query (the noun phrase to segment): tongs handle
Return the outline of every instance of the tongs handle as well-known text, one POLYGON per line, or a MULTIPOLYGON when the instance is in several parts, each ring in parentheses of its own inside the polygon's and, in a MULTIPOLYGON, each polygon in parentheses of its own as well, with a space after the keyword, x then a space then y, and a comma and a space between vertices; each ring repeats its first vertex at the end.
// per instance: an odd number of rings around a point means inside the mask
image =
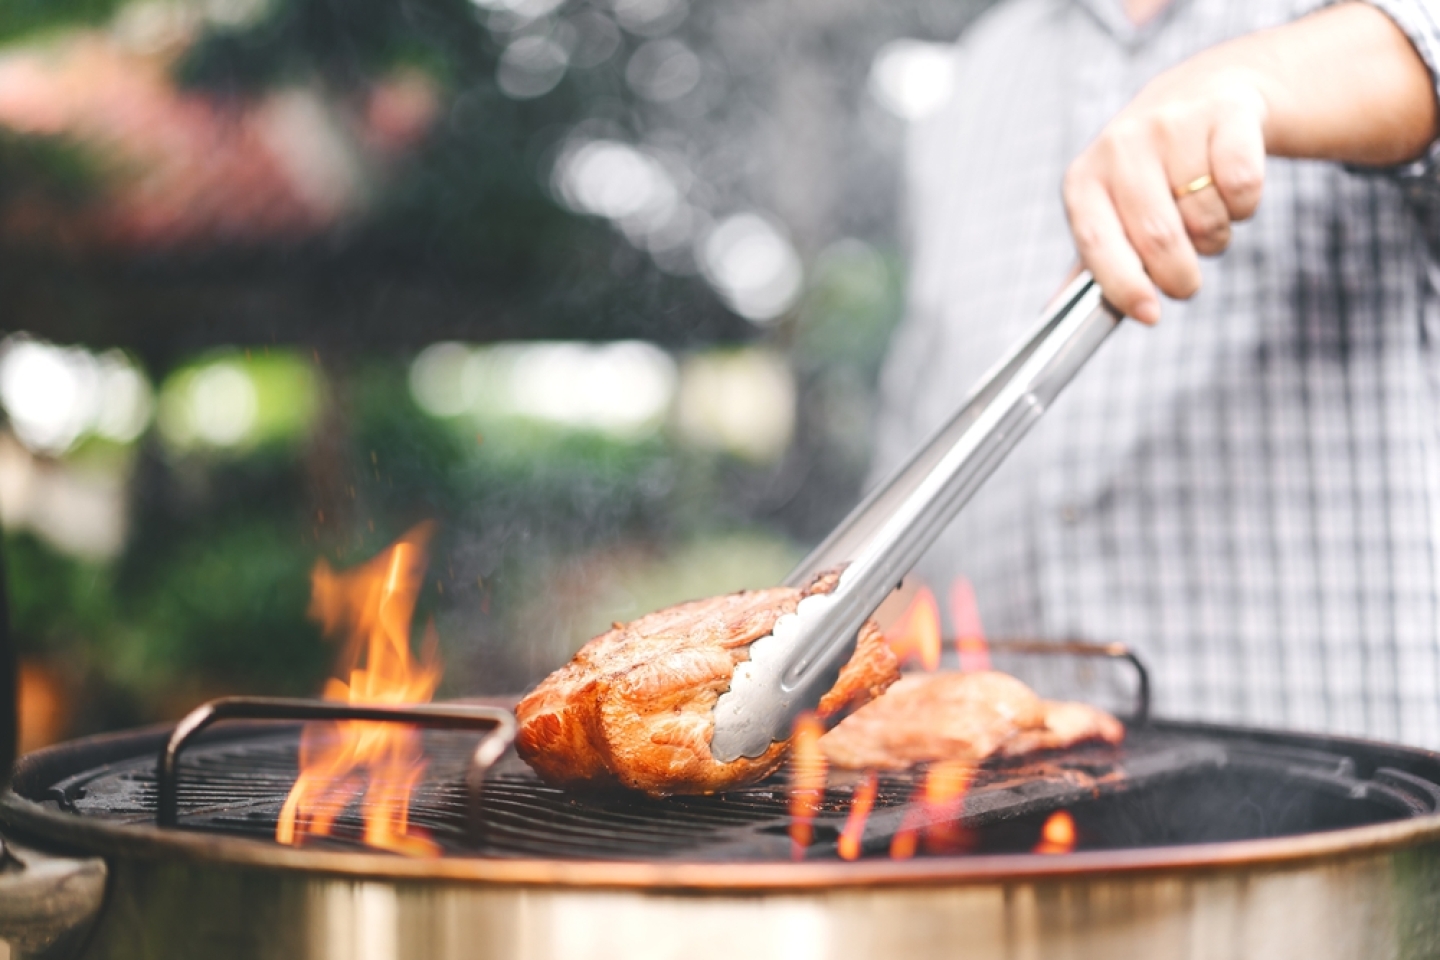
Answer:
POLYGON ((845 566, 838 583, 830 595, 808 597, 794 614, 778 623, 772 635, 751 645, 751 660, 738 667, 730 688, 716 704, 712 754, 722 761, 759 754, 775 739, 785 739, 796 715, 817 705, 853 651, 859 629, 1115 327, 1122 316, 1102 298, 1099 286, 1084 272, 1054 302, 1034 330, 981 381, 958 412, 905 465, 860 504, 785 580, 789 586, 804 586, 819 571, 845 566))
POLYGON ((875 574, 885 593, 908 571, 1120 321, 1120 314, 1102 299, 1099 288, 1089 273, 1084 271, 1057 298, 1032 331, 984 376, 958 411, 904 465, 864 499, 786 578, 787 586, 804 586, 819 572, 871 556, 887 572, 875 574))

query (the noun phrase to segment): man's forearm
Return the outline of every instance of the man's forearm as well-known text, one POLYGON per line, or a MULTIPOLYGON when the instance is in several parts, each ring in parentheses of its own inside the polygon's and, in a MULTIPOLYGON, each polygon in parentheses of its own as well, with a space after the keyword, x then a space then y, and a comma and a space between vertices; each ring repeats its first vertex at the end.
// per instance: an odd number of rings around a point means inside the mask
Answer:
POLYGON ((1197 255, 1217 255, 1229 244, 1232 222, 1249 218, 1262 200, 1266 154, 1376 165, 1398 164, 1419 157, 1437 135, 1436 85, 1419 53, 1391 17, 1368 4, 1348 1, 1297 21, 1216 46, 1155 78, 1108 126, 1068 169, 1063 191, 1077 250, 1113 304, 1146 323, 1159 319, 1157 289, 1172 297, 1190 297, 1202 280, 1197 255))
POLYGON ((1363 2, 1350 2, 1331 7, 1287 25, 1239 39, 1198 58, 1226 58, 1255 71, 1257 86, 1266 102, 1265 139, 1268 153, 1278 156, 1335 160, 1354 164, 1391 165, 1414 159, 1437 137, 1436 89, 1428 70, 1407 37, 1386 14, 1363 2))

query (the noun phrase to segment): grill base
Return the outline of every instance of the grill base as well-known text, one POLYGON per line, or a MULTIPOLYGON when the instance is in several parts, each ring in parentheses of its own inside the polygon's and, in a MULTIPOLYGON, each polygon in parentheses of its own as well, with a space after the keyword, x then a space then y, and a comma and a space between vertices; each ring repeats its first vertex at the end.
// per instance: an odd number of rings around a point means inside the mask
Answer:
POLYGON ((1381 854, 1325 862, 1322 868, 1205 870, 1179 875, 1089 875, 1030 881, 942 883, 857 889, 825 887, 771 891, 761 898, 747 892, 586 889, 428 881, 383 881, 219 868, 211 862, 124 860, 113 872, 112 897, 84 960, 194 960, 261 960, 351 960, 370 957, 398 960, 764 960, 1008 960, 1027 957, 1115 960, 1364 960, 1437 956, 1440 911, 1433 850, 1411 851, 1401 860, 1381 854), (1404 899, 1395 897, 1397 868, 1409 870, 1404 899))

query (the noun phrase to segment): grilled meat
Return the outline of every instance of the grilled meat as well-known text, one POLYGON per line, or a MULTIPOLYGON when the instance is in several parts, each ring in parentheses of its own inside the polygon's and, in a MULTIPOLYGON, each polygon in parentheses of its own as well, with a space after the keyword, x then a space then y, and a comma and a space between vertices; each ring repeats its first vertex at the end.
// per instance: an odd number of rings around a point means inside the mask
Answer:
POLYGON ((987 671, 970 673, 940 673, 905 676, 882 697, 856 711, 820 740, 821 748, 832 765, 849 768, 897 769, 935 760, 958 759, 979 762, 993 756, 1013 757, 1044 750, 1059 749, 1092 739, 1118 744, 1124 735, 1124 727, 1109 714, 1087 705, 1043 700, 1020 681, 1003 673, 987 671))
MULTIPOLYGON (((615 627, 586 644, 569 663, 552 674, 517 705, 517 752, 546 781, 564 786, 624 787, 655 795, 710 793, 755 782, 772 772, 783 760, 787 745, 777 742, 759 757, 721 763, 710 754, 714 703, 729 685, 735 666, 748 658, 749 644, 770 633, 778 617, 793 612, 803 596, 832 591, 839 574, 822 574, 806 589, 782 588, 748 591, 681 604, 615 627)), ((874 698, 899 677, 897 661, 874 622, 865 623, 854 654, 818 707, 822 717, 835 715, 874 698)))

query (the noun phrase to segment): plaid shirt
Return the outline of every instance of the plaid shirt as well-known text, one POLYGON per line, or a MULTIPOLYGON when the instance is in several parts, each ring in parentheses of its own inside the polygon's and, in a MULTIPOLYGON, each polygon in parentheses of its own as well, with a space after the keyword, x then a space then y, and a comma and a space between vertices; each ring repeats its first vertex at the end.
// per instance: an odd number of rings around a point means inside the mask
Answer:
MULTIPOLYGON (((1204 263, 1204 290, 1189 303, 1168 302, 1158 329, 1123 324, 923 561, 919 574, 939 586, 960 573, 972 579, 990 635, 1124 641, 1153 667, 1157 710, 1166 715, 1359 734, 1440 746, 1440 177, 1436 154, 1402 170, 1360 172, 1331 163, 1270 160, 1260 213, 1236 229, 1229 253, 1204 263)), ((959 43, 957 92, 945 109, 914 129, 911 156, 913 267, 909 309, 882 377, 876 465, 893 466, 955 409, 977 377, 1031 325, 1076 259, 1058 192, 1065 166, 1149 78, 1207 46, 1296 16, 1317 5, 1284 0, 1178 0, 1143 28, 1128 23, 1119 0, 1013 0, 991 10, 959 43)), ((1440 64, 1440 5, 1433 0, 1376 0, 1410 36, 1434 72, 1440 64)))

